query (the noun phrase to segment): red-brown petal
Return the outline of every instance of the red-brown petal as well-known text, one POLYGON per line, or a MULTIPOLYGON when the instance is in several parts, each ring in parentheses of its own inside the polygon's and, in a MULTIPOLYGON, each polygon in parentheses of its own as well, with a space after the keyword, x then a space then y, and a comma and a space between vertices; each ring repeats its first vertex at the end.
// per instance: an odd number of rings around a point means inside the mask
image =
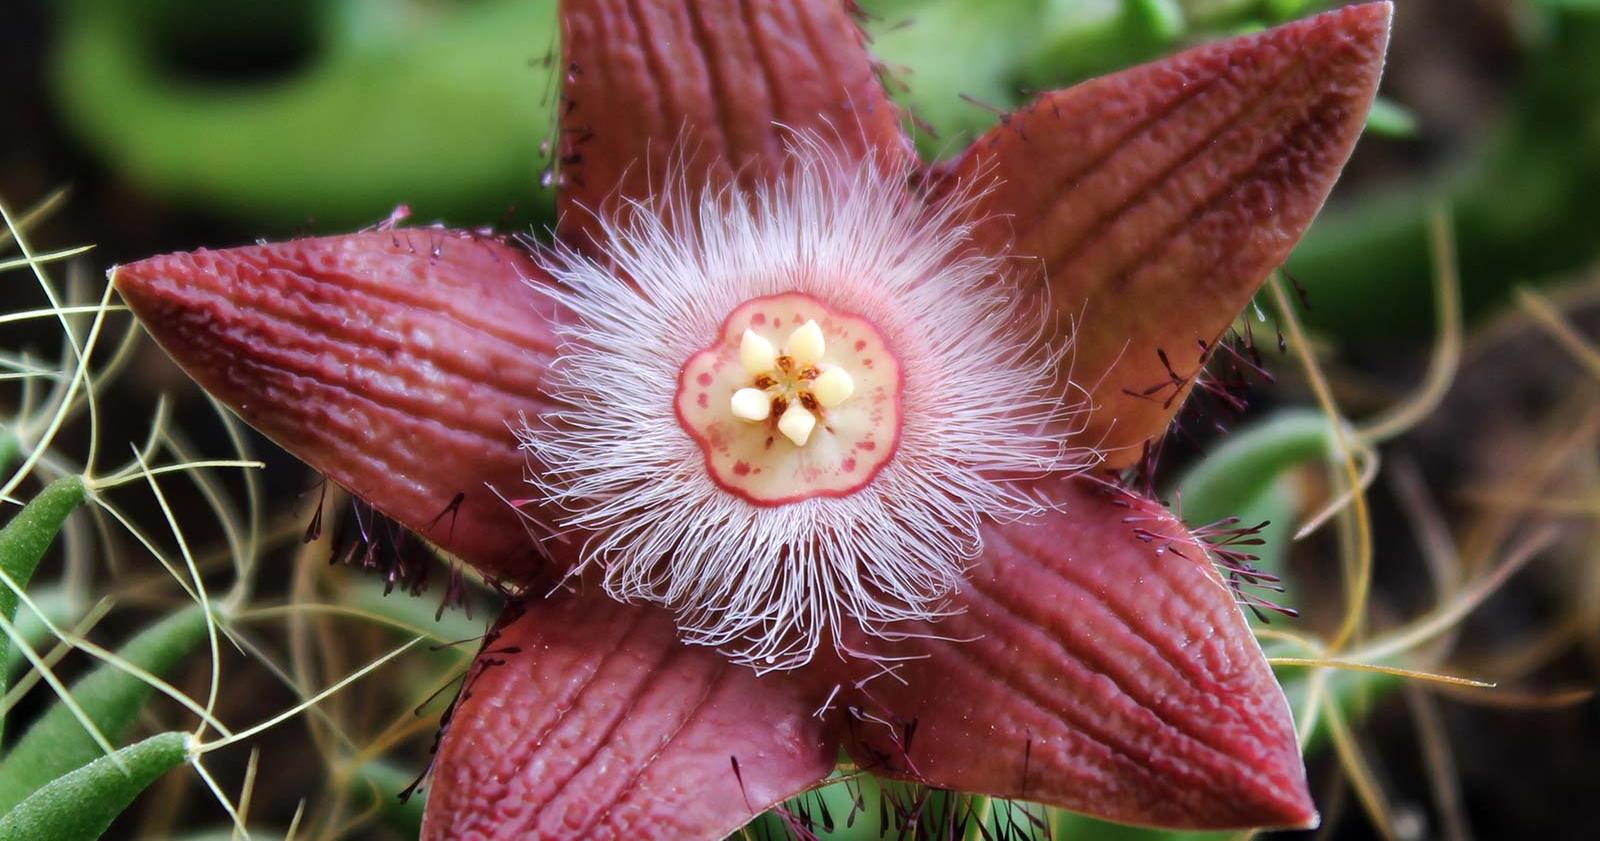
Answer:
POLYGON ((112 269, 118 291, 159 343, 203 387, 274 441, 405 526, 492 574, 521 579, 539 568, 534 544, 516 513, 490 489, 515 497, 522 485, 525 458, 510 427, 522 411, 534 416, 543 409, 542 377, 553 352, 553 304, 524 281, 543 276, 524 249, 500 240, 440 229, 404 229, 160 256, 112 269))
POLYGON ((1071 479, 1048 489, 1065 508, 1038 521, 986 527, 985 553, 958 602, 966 612, 921 629, 949 640, 912 640, 879 651, 906 657, 890 675, 870 679, 853 701, 861 713, 851 725, 852 753, 865 768, 948 788, 1039 801, 1118 821, 1181 828, 1304 826, 1316 821, 1287 703, 1233 597, 1183 526, 1157 503, 1071 479))
POLYGON ((1161 435, 1181 404, 1206 348, 1216 341, 1275 267, 1282 263, 1324 201, 1363 127, 1383 67, 1391 10, 1387 2, 1353 6, 1247 37, 1198 48, 1167 59, 1042 96, 978 141, 945 174, 959 181, 993 182, 996 186, 978 202, 978 240, 995 253, 1012 253, 1025 284, 1046 285, 1063 321, 1078 321, 1072 377, 1090 388, 1097 408, 1081 440, 1105 446, 1110 467, 1136 461, 1143 443, 1161 435))
POLYGON ((527 604, 522 616, 509 616, 498 638, 490 638, 455 710, 431 772, 423 839, 721 839, 763 810, 825 777, 834 766, 837 746, 813 713, 822 703, 782 673, 761 677, 707 649, 682 646, 666 613, 619 604, 601 596, 561 595, 527 604))
POLYGON ((669 178, 680 174, 690 188, 735 181, 747 186, 770 174, 793 130, 807 131, 857 157, 872 149, 887 163, 900 163, 910 153, 897 109, 887 98, 861 33, 844 2, 831 0, 561 0, 560 13, 566 79, 560 123, 561 185, 558 229, 568 241, 587 249, 594 234, 594 212, 618 210, 624 201, 659 194, 669 178))

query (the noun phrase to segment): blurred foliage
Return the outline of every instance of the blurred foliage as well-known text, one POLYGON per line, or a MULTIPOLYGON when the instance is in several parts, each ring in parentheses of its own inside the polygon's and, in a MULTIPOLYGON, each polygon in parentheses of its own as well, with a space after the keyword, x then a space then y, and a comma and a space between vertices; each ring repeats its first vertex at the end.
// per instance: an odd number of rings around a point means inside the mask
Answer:
POLYGON ((67 118, 127 179, 155 194, 283 227, 308 223, 337 228, 370 223, 404 201, 425 215, 473 223, 494 222, 511 205, 535 203, 539 173, 538 145, 549 135, 555 67, 545 59, 555 47, 553 4, 523 0, 447 3, 412 0, 250 0, 243 2, 72 0, 63 4, 55 70, 57 92, 67 118))
POLYGON ((1600 50, 1600 2, 1547 0, 1525 9, 1522 46, 1529 62, 1511 97, 1508 114, 1471 156, 1433 183, 1396 185, 1380 195, 1329 210, 1297 250, 1288 267, 1310 292, 1309 321, 1352 339, 1375 338, 1417 326, 1428 311, 1425 279, 1428 269, 1426 221, 1430 204, 1443 200, 1454 208, 1462 245, 1463 299, 1470 314, 1503 301, 1514 283, 1553 276, 1586 263, 1600 252, 1600 217, 1589 204, 1600 190, 1600 73, 1595 72, 1595 56, 1600 50))
MULTIPOLYGON (((554 193, 541 185, 554 120, 558 70, 554 3, 517 0, 447 3, 424 0, 267 0, 222 4, 189 0, 71 0, 62 4, 54 73, 57 98, 70 124, 124 176, 155 195, 223 212, 281 232, 308 224, 327 231, 369 224, 405 202, 422 218, 461 224, 548 224, 554 193)), ((1600 186, 1600 76, 1590 71, 1600 43, 1600 5, 1589 0, 1518 0, 1521 48, 1529 60, 1500 125, 1450 170, 1336 207, 1315 226, 1289 267, 1311 292, 1310 323, 1356 338, 1417 326, 1426 312, 1426 208, 1443 196, 1457 208, 1466 246, 1463 292, 1470 313, 1503 298, 1510 279, 1543 277, 1581 264, 1600 248, 1600 219, 1584 203, 1600 186), (1389 304, 1377 312, 1365 305, 1376 294, 1389 304)), ((865 21, 897 97, 915 114, 918 143, 930 155, 952 154, 1033 90, 1057 87, 1209 39, 1249 31, 1333 5, 1325 0, 865 0, 865 21)), ((1396 103, 1381 99, 1371 121, 1375 131, 1402 136, 1416 132, 1415 118, 1396 103)))
MULTIPOLYGON (((196 0, 71 0, 63 4, 55 67, 56 94, 69 120, 126 178, 156 194, 278 226, 346 227, 370 223, 405 202, 425 218, 441 217, 459 224, 496 223, 510 205, 532 208, 533 217, 548 221, 554 194, 540 187, 541 143, 553 137, 558 55, 553 0, 486 0, 469 4, 421 0, 266 0, 221 4, 196 0)), ((1294 17, 1327 3, 1290 0, 869 0, 862 5, 876 49, 894 76, 904 77, 899 96, 933 133, 920 138, 928 152, 949 151, 993 123, 994 115, 981 104, 1008 108, 1021 102, 1021 90, 1052 87, 1150 58, 1195 40, 1226 35, 1294 17)))

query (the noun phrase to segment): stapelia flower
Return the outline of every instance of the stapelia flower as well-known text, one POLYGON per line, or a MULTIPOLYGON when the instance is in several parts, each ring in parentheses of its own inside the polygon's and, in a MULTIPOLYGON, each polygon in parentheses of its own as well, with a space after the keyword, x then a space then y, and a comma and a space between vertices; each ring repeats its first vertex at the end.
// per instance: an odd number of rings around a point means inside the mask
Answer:
POLYGON ((419 535, 524 594, 496 623, 457 703, 432 772, 425 836, 716 838, 830 773, 842 746, 864 769, 942 787, 1039 801, 1122 821, 1178 827, 1306 826, 1315 822, 1287 704, 1237 606, 1199 542, 1163 507, 1106 479, 1162 435, 1203 357, 1311 220, 1356 141, 1382 69, 1390 6, 1363 4, 1042 95, 947 164, 925 169, 915 159, 846 5, 836 0, 565 0, 560 6, 565 66, 558 231, 552 247, 439 228, 381 228, 343 236, 157 257, 114 270, 116 286, 159 341, 200 383, 270 437, 419 535))

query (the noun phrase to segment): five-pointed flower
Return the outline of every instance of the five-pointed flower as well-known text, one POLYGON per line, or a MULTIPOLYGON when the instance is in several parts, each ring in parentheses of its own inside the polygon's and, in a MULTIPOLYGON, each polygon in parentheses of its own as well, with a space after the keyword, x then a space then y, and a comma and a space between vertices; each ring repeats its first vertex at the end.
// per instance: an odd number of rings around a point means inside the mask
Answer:
POLYGON ((552 246, 441 228, 394 229, 153 258, 113 270, 114 283, 157 339, 195 379, 259 429, 397 521, 525 595, 498 620, 466 684, 432 770, 427 837, 715 838, 830 773, 842 745, 862 768, 943 787, 1037 800, 1122 821, 1183 827, 1304 826, 1316 821, 1287 705, 1236 605, 1196 539, 1160 505, 1105 480, 1164 432, 1202 358, 1312 219, 1356 141, 1381 72, 1390 6, 1360 5, 1042 95, 946 165, 918 163, 845 3, 833 0, 562 0, 561 216, 552 246))

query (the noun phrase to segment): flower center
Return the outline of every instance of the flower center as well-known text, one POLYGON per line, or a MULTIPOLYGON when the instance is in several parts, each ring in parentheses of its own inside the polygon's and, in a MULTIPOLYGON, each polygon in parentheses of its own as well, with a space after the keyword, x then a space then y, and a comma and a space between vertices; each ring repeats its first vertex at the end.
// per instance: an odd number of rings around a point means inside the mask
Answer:
POLYGON ((727 491, 759 505, 778 505, 820 496, 845 496, 865 486, 892 456, 899 442, 902 379, 899 361, 875 326, 858 316, 835 310, 808 294, 788 293, 746 301, 726 317, 715 343, 692 356, 681 369, 675 404, 680 425, 701 445, 709 474, 727 491))
POLYGON ((752 385, 736 390, 729 401, 732 416, 757 424, 775 417, 777 430, 797 447, 805 447, 821 415, 839 406, 854 393, 854 381, 846 369, 822 363, 827 341, 817 321, 812 319, 791 331, 781 354, 766 337, 747 327, 740 340, 740 362, 752 385))

